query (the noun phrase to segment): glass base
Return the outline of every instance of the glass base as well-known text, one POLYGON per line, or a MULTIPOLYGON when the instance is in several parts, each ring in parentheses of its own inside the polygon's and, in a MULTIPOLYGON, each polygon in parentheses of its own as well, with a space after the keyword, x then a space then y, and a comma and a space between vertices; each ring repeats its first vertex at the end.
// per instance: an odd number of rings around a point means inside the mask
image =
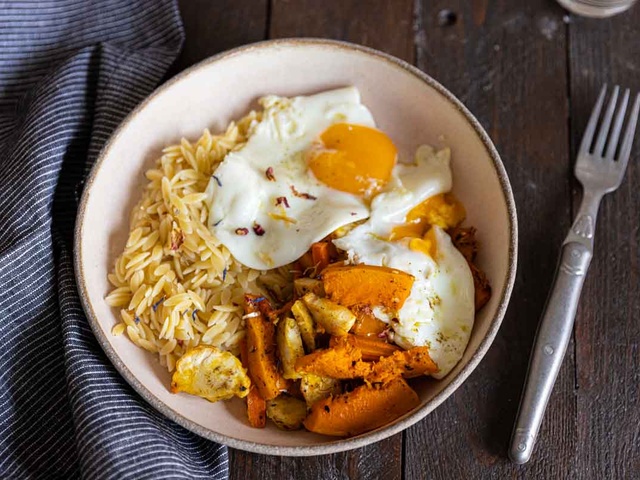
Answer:
POLYGON ((610 6, 593 6, 579 0, 557 0, 560 5, 567 10, 578 15, 595 18, 604 18, 613 16, 628 10, 635 2, 635 0, 620 4, 620 2, 614 2, 617 4, 610 6))

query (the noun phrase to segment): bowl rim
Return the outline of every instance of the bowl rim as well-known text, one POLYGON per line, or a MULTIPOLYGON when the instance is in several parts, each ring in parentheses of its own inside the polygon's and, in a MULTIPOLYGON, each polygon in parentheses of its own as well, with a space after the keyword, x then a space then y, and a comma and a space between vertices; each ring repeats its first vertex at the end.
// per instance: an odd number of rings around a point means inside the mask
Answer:
POLYGON ((213 55, 186 69, 158 87, 127 115, 111 135, 100 151, 85 183, 77 214, 74 236, 74 268, 80 300, 92 330, 104 352, 121 375, 149 404, 172 421, 202 437, 230 447, 254 453, 283 456, 310 456, 336 453, 366 446, 401 432, 424 418, 454 393, 477 366, 492 344, 506 312, 516 276, 518 227, 515 202, 507 174, 496 148, 486 132, 474 115, 447 89, 423 71, 403 60, 372 48, 348 42, 321 38, 287 38, 262 41, 241 46, 213 55), (495 315, 490 324, 487 333, 480 343, 477 350, 453 380, 439 393, 423 406, 394 423, 355 437, 333 441, 317 445, 293 446, 277 446, 239 439, 212 431, 185 417, 164 403, 139 381, 120 358, 103 333, 90 301, 84 275, 82 244, 84 217, 94 181, 112 145, 135 116, 158 95, 201 68, 226 58, 252 51, 281 46, 287 47, 308 46, 322 46, 353 51, 384 61, 413 75, 438 92, 458 110, 471 125, 483 144, 497 174, 508 211, 509 237, 508 266, 506 279, 495 315))

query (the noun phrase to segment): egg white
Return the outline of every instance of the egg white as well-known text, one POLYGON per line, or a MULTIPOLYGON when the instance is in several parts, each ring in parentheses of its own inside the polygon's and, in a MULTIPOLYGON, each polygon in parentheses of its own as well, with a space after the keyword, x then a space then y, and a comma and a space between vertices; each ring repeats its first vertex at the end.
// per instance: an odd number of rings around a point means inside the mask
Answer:
POLYGON ((473 276, 465 259, 452 243, 450 237, 438 227, 434 225, 437 251, 436 258, 409 248, 408 241, 386 241, 394 227, 403 224, 407 213, 415 206, 430 197, 451 190, 452 178, 449 164, 450 154, 448 148, 435 152, 431 147, 423 146, 418 149, 414 165, 398 164, 394 170, 394 180, 373 200, 370 218, 341 238, 333 241, 336 246, 347 253, 349 262, 391 267, 412 274, 415 278, 411 293, 399 312, 388 312, 374 305, 374 314, 390 324, 394 332, 394 342, 406 349, 416 346, 428 346, 430 354, 440 370, 432 376, 439 378, 446 376, 462 357, 470 336, 475 316, 473 276))
POLYGON ((324 130, 333 124, 343 122, 375 127, 375 123, 369 110, 361 104, 358 90, 353 86, 312 95, 289 98, 271 96, 260 99, 264 109, 261 121, 254 125, 247 143, 241 148, 228 154, 215 172, 206 190, 210 209, 209 228, 239 262, 252 268, 264 270, 281 266, 295 261, 305 253, 313 242, 320 240, 340 227, 368 217, 369 209, 361 197, 333 189, 318 181, 309 170, 304 156, 305 152, 324 130), (275 206, 278 197, 285 197, 289 208, 283 205, 275 206), (299 193, 311 195, 314 200, 294 195, 292 187, 299 193), (253 229, 258 224, 264 233, 258 236, 253 229), (276 219, 269 214, 286 216, 288 220, 276 219), (273 172, 271 181, 266 174, 267 168, 273 172))

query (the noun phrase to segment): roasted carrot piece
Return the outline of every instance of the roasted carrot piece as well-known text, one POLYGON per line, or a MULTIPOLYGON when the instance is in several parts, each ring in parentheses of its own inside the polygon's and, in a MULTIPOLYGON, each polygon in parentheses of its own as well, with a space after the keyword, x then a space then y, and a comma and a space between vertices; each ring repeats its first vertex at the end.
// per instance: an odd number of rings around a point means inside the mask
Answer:
POLYGON ((312 405, 311 411, 303 423, 308 430, 316 433, 334 436, 350 436, 366 432, 387 424, 393 421, 418 406, 420 402, 416 392, 399 376, 394 380, 386 384, 378 386, 365 385, 358 387, 351 392, 320 400, 312 405))
MULTIPOLYGON (((377 361, 381 359, 381 357, 387 357, 400 350, 400 348, 389 343, 376 339, 350 334, 347 337, 347 342, 355 348, 360 350, 362 354, 362 360, 367 361, 377 361)), ((339 342, 341 337, 332 337, 330 341, 330 347, 336 346, 339 342)))
POLYGON ((362 352, 347 342, 338 340, 334 346, 327 349, 317 350, 310 354, 304 356, 297 359, 295 369, 301 373, 311 373, 319 376, 340 379, 349 379, 363 377, 369 374, 371 370, 370 365, 362 361, 362 352))
POLYGON ((264 317, 258 306, 260 302, 256 302, 256 298, 250 295, 245 295, 245 310, 250 316, 246 320, 247 363, 250 377, 259 390, 261 396, 266 400, 276 397, 287 383, 282 377, 277 368, 275 354, 276 350, 275 329, 273 324, 264 317))
MULTIPOLYGON (((247 404, 247 411, 248 421, 251 427, 256 428, 264 428, 266 425, 266 401, 261 396, 255 384, 252 384, 250 388, 249 393, 246 398, 247 404)), ((248 355, 246 339, 243 339, 240 344, 240 354, 242 363, 246 368, 248 365, 248 355)))
POLYGON ((312 254, 309 250, 298 260, 298 264, 299 264, 302 270, 302 275, 305 276, 308 272, 308 270, 313 268, 315 265, 313 261, 312 254))
POLYGON ((326 294, 332 300, 348 308, 356 305, 380 305, 396 310, 400 309, 409 295, 415 278, 406 272, 386 267, 365 265, 349 265, 351 266, 333 267, 325 270, 322 275, 326 294))
POLYGON ((376 337, 386 329, 387 325, 373 315, 371 307, 368 305, 357 305, 351 308, 352 312, 356 315, 356 321, 351 329, 351 333, 362 336, 372 336, 376 337))
POLYGON ((330 263, 329 246, 327 242, 314 242, 311 247, 311 252, 313 263, 316 267, 318 273, 322 272, 327 266, 330 263))
POLYGON ((266 425, 266 402, 255 385, 252 385, 247 396, 247 413, 249 425, 254 428, 264 428, 266 425))
POLYGON ((364 379, 372 383, 380 382, 384 383, 389 382, 400 376, 410 378, 437 372, 438 368, 429 355, 428 351, 428 347, 415 347, 405 351, 399 350, 386 357, 380 358, 379 361, 373 364, 371 374, 364 379))

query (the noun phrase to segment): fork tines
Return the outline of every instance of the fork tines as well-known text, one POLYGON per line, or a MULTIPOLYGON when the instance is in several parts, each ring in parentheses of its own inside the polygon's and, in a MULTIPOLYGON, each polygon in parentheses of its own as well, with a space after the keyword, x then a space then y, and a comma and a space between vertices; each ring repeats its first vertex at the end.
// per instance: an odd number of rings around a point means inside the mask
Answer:
POLYGON ((608 87, 604 85, 601 90, 598 100, 593 110, 582 140, 579 152, 580 155, 590 155, 612 161, 617 160, 622 168, 626 167, 630 154, 639 113, 640 109, 640 94, 636 95, 633 107, 627 121, 627 126, 620 147, 618 144, 630 96, 630 90, 626 89, 619 105, 617 105, 620 87, 616 85, 613 90, 606 110, 601 122, 597 137, 594 145, 594 136, 608 87), (613 119, 613 127, 610 126, 613 119), (606 144, 606 153, 604 150, 606 144))

